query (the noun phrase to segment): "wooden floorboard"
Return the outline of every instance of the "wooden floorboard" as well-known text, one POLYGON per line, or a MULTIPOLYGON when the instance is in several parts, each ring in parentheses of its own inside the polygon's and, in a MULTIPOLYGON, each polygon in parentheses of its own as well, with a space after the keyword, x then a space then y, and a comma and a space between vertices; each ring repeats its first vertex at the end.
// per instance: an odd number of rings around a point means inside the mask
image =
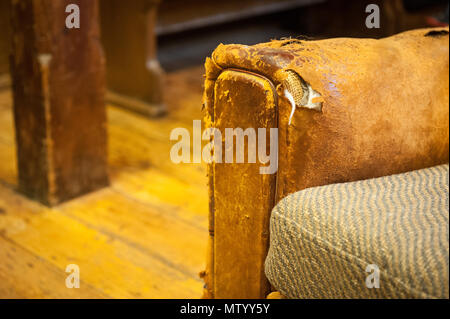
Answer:
POLYGON ((67 289, 64 283, 66 275, 60 269, 16 244, 11 242, 0 236, 0 271, 0 296, 3 298, 70 298, 77 298, 81 296, 88 298, 106 298, 109 297, 82 281, 80 285, 80 289, 67 289))
POLYGON ((111 186, 68 202, 51 209, 28 199, 16 192, 17 178, 11 96, 8 90, 0 92, 0 298, 201 298, 203 284, 198 274, 204 267, 206 253, 208 208, 206 168, 204 164, 172 164, 169 154, 172 143, 169 139, 170 131, 176 127, 185 127, 192 131, 192 119, 201 119, 202 67, 196 67, 168 74, 166 92, 169 115, 162 118, 152 119, 112 106, 108 106, 109 162, 111 186), (66 268, 68 264, 77 264, 80 268, 81 285, 79 289, 65 288, 66 268))

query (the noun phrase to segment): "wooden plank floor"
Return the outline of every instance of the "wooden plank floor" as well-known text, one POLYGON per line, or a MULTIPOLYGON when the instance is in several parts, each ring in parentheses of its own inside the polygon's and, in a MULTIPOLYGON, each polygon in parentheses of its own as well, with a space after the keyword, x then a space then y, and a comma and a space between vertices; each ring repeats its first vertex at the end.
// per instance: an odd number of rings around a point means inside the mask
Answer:
POLYGON ((112 186, 71 201, 51 209, 27 199, 16 192, 17 174, 10 91, 0 91, 0 298, 201 298, 203 284, 197 275, 203 269, 206 257, 207 229, 207 189, 206 166, 202 164, 174 164, 170 161, 169 152, 173 143, 169 139, 170 130, 176 127, 185 127, 192 131, 192 119, 201 119, 202 67, 196 67, 168 74, 166 92, 169 115, 158 119, 150 119, 113 106, 108 106, 109 163, 112 186), (79 264, 81 282, 80 289, 68 289, 65 285, 66 274, 65 269, 68 264, 79 264))

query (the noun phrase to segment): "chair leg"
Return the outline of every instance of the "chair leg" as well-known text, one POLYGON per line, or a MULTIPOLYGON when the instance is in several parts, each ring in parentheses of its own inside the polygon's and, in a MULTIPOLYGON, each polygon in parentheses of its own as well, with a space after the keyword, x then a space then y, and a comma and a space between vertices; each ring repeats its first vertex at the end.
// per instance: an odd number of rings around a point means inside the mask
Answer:
POLYGON ((276 291, 269 293, 266 298, 267 299, 285 299, 285 298, 280 292, 276 291))

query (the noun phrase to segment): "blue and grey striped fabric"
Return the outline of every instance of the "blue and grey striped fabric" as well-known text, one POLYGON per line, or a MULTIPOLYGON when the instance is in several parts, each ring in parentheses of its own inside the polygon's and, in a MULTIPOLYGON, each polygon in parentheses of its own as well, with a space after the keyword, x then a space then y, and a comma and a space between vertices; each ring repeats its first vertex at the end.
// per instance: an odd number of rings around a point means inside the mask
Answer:
POLYGON ((348 183, 335 184, 307 189, 287 196, 272 211, 270 230, 270 247, 265 266, 266 274, 272 285, 287 298, 449 298, 449 165, 442 165, 434 167, 391 176, 348 183))

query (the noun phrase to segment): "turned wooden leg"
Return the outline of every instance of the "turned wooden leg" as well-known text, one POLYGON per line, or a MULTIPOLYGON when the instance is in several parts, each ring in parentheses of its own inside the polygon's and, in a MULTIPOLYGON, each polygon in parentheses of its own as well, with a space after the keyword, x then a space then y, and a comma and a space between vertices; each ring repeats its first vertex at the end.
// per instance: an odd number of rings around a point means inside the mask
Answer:
POLYGON ((99 39, 98 0, 22 0, 12 2, 12 41, 11 74, 12 78, 19 175, 19 189, 27 195, 49 205, 53 205, 104 186, 108 184, 107 167, 107 151, 106 114, 104 100, 104 59, 99 39), (66 24, 66 7, 70 4, 77 4, 80 10, 80 28, 67 29, 66 24))
POLYGON ((159 115, 165 112, 165 108, 163 104, 162 89, 164 74, 158 62, 156 55, 156 40, 155 29, 158 0, 135 0, 131 1, 115 0, 101 0, 102 41, 104 46, 107 64, 107 79, 108 91, 107 98, 110 102, 143 114, 154 116, 159 115))

